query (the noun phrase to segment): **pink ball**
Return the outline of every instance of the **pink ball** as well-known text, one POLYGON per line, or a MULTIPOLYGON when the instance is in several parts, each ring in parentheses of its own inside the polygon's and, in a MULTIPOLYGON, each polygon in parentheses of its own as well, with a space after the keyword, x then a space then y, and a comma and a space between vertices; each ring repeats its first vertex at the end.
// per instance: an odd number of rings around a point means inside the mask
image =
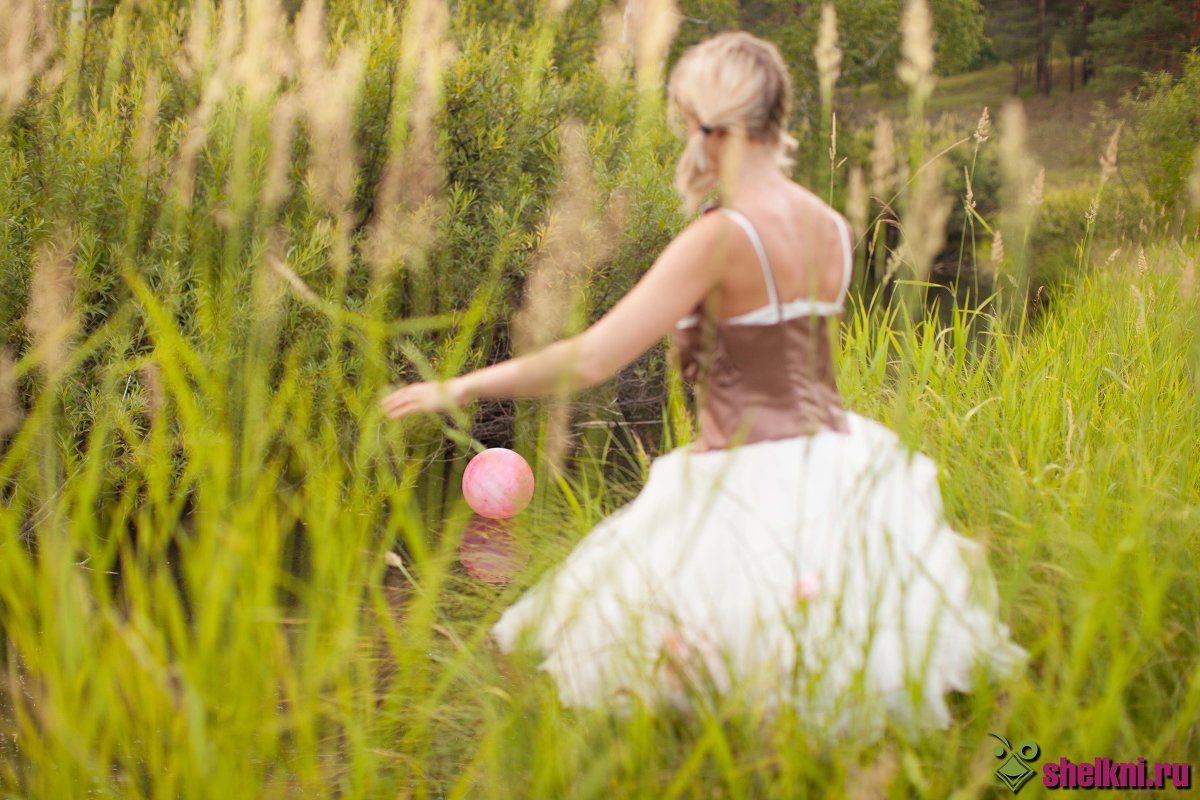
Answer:
POLYGON ((504 519, 514 516, 526 507, 532 498, 534 487, 534 477, 531 468, 522 456, 508 448, 490 448, 473 457, 464 471, 462 483, 464 497, 471 508, 482 516, 494 519, 504 519))

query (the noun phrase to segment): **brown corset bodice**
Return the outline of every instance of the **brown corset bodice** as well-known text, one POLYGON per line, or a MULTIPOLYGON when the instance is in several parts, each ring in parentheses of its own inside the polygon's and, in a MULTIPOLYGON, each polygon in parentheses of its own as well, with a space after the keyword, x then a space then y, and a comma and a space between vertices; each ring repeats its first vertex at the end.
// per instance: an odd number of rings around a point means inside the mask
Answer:
POLYGON ((830 322, 842 305, 852 265, 849 236, 843 221, 838 217, 846 250, 847 275, 837 303, 813 303, 805 299, 780 304, 765 252, 750 222, 736 212, 723 210, 748 232, 757 250, 772 301, 771 305, 731 319, 756 315, 763 310, 775 309, 774 321, 750 323, 717 319, 704 313, 703 303, 688 321, 696 323, 686 327, 677 326, 672 335, 672 357, 685 379, 695 384, 700 431, 693 450, 723 449, 741 444, 813 434, 825 430, 846 432, 848 428, 835 377, 830 322), (800 309, 800 314, 785 313, 785 305, 800 309), (814 313, 803 313, 808 306, 821 309, 814 313))

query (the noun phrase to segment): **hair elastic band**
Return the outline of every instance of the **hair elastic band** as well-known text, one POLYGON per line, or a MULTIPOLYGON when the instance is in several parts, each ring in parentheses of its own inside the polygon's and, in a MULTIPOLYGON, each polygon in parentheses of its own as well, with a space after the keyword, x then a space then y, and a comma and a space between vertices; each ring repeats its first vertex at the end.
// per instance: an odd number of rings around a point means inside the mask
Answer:
POLYGON ((701 124, 700 128, 704 135, 711 135, 714 130, 711 126, 701 124))

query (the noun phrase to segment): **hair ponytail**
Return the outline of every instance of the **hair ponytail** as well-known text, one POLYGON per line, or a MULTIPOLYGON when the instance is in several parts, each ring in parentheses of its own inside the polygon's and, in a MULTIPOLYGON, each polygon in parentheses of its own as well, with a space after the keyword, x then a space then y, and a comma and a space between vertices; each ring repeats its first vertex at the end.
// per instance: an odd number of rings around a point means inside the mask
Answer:
POLYGON ((689 214, 695 214, 706 196, 717 186, 717 171, 706 153, 707 135, 698 128, 695 133, 688 136, 684 149, 676 168, 675 185, 683 200, 685 207, 689 214))
POLYGON ((706 131, 721 129, 772 145, 776 148, 780 169, 790 170, 793 162, 790 156, 798 142, 786 132, 792 101, 791 76, 776 46, 745 32, 731 32, 717 35, 694 46, 684 53, 672 71, 669 83, 672 116, 681 113, 692 117, 702 128, 688 136, 676 170, 676 187, 689 213, 695 213, 706 196, 720 183, 716 167, 706 153, 706 131))

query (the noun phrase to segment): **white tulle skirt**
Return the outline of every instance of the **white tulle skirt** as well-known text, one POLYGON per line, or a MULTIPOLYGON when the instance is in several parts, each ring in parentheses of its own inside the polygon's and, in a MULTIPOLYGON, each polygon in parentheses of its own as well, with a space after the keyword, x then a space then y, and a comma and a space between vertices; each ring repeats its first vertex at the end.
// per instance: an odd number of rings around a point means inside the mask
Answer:
POLYGON ((887 716, 904 728, 947 727, 951 717, 944 696, 949 690, 971 691, 976 668, 1001 681, 1022 671, 1028 656, 999 620, 996 586, 982 547, 946 526, 933 461, 907 449, 891 430, 872 420, 849 413, 849 434, 830 432, 699 453, 680 447, 654 459, 642 492, 595 527, 558 566, 503 613, 491 632, 503 652, 523 645, 539 650, 565 705, 625 708, 635 698, 650 704, 668 703, 683 709, 732 694, 770 713, 786 702, 832 736, 875 737, 887 716))

